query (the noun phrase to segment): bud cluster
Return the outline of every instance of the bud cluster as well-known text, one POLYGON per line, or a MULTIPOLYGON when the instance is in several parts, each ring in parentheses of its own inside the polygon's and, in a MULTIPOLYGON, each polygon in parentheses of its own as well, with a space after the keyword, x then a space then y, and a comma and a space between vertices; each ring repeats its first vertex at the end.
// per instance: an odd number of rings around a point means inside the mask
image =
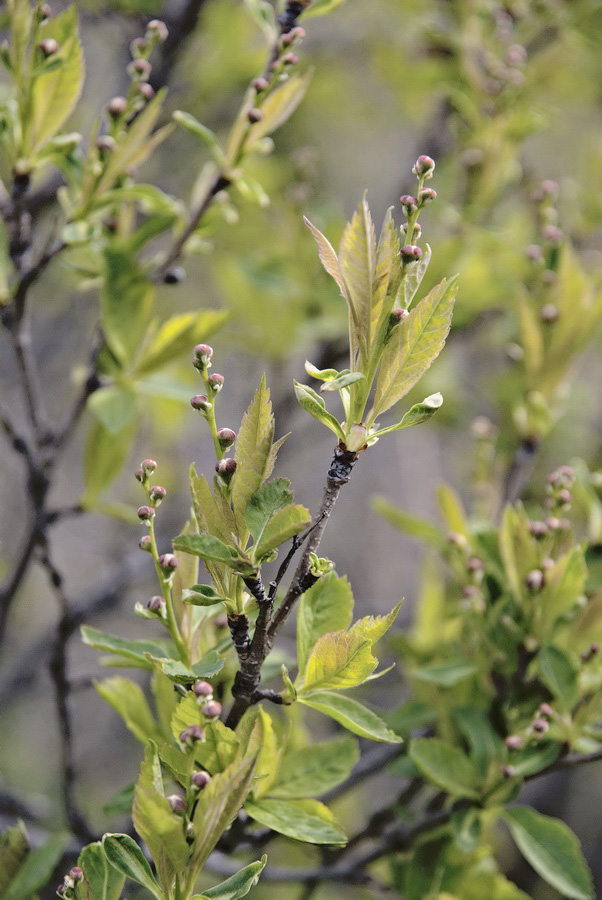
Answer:
POLYGON ((546 490, 546 507, 552 512, 553 517, 562 515, 569 511, 573 500, 572 491, 575 480, 575 473, 573 467, 564 465, 560 467, 548 476, 546 490))
POLYGON ((56 894, 64 900, 74 900, 78 897, 77 886, 84 878, 84 871, 78 866, 74 866, 64 878, 63 882, 57 886, 56 894))
POLYGON ((421 229, 418 219, 421 210, 435 199, 437 195, 434 189, 424 187, 424 182, 432 178, 435 167, 434 159, 426 155, 420 155, 411 170, 416 175, 418 182, 418 189, 415 196, 410 194, 405 194, 400 197, 401 206, 406 219, 401 231, 402 246, 400 252, 401 259, 404 267, 422 259, 422 250, 415 242, 421 237, 421 229))
MULTIPOLYGON (((539 237, 539 242, 529 245, 525 252, 527 258, 533 265, 537 272, 541 285, 548 288, 555 283, 559 260, 559 252, 565 240, 565 235, 559 224, 559 213, 557 207, 559 188, 557 182, 548 179, 541 182, 537 189, 532 193, 531 198, 536 205, 539 237)), ((543 323, 550 326, 558 319, 559 311, 555 304, 548 302, 543 305, 540 310, 540 316, 543 323)))
POLYGON ((293 51, 300 43, 305 36, 305 30, 301 27, 297 26, 281 35, 275 49, 275 55, 267 72, 253 79, 251 83, 254 93, 251 100, 252 105, 246 111, 247 120, 252 125, 262 120, 264 115, 261 106, 266 97, 277 81, 282 81, 288 79, 288 71, 299 62, 299 55, 293 51))
POLYGON ((197 704, 201 709, 204 716, 207 720, 215 720, 222 714, 222 705, 217 701, 213 699, 213 688, 209 682, 199 679, 192 685, 191 689, 196 699, 197 704))
POLYGON ((218 429, 215 416, 215 402, 225 383, 224 375, 208 372, 212 365, 213 349, 210 345, 202 343, 195 346, 193 352, 193 365, 199 373, 204 383, 205 393, 194 395, 190 401, 192 408, 200 412, 207 422, 212 436, 217 458, 215 469, 223 484, 228 487, 236 469, 236 461, 232 458, 224 458, 224 453, 235 444, 237 435, 231 428, 223 427, 218 429))

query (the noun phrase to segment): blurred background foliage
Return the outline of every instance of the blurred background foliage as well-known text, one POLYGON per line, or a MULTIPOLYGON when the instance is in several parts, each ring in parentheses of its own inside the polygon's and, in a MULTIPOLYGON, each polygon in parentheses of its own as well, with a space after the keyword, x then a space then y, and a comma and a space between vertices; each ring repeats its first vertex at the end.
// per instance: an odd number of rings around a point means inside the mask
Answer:
MULTIPOLYGON (((267 369, 281 433, 294 431, 282 452, 279 470, 293 479, 299 500, 315 508, 330 447, 316 424, 299 419, 290 388, 306 357, 319 366, 338 364, 345 342, 346 310, 323 270, 302 219, 304 213, 335 243, 365 187, 377 221, 412 185, 411 166, 419 152, 435 157, 437 198, 422 219, 434 255, 426 288, 457 270, 461 286, 449 349, 420 386, 420 397, 441 388, 446 402, 432 425, 394 438, 372 452, 373 468, 358 467, 352 498, 347 496, 323 548, 353 583, 360 613, 387 611, 405 593, 404 621, 410 620, 420 571, 416 545, 367 510, 374 492, 420 516, 436 519, 434 494, 438 482, 449 481, 466 499, 475 469, 472 421, 488 415, 499 435, 495 467, 501 481, 525 439, 538 445, 530 491, 537 494, 548 470, 579 456, 594 470, 601 464, 599 323, 602 258, 602 5, 594 0, 377 0, 348 0, 329 16, 307 19, 301 66, 315 69, 305 102, 275 137, 274 153, 254 157, 248 170, 262 190, 219 197, 185 263, 186 281, 159 287, 158 315, 193 309, 226 310, 229 320, 212 341, 228 384, 234 428, 262 371, 267 369), (552 345, 542 309, 556 308, 552 345), (541 194, 540 182, 553 179, 557 191, 541 194)), ((57 744, 56 727, 47 709, 46 636, 55 619, 42 577, 32 572, 14 609, 0 680, 2 745, 0 780, 33 809, 40 829, 52 822, 59 803, 51 748, 57 744)), ((243 3, 232 0, 197 0, 200 12, 194 31, 182 33, 169 66, 167 110, 185 109, 221 136, 226 136, 249 81, 264 65, 265 39, 243 3)), ((165 538, 177 532, 187 513, 186 465, 211 458, 208 439, 189 412, 188 397, 197 390, 187 353, 157 380, 155 394, 142 399, 144 420, 124 472, 108 495, 136 509, 136 490, 129 470, 144 456, 156 457, 172 501, 161 520, 165 538)), ((92 623, 126 635, 138 633, 131 607, 150 591, 151 574, 134 555, 138 534, 131 525, 94 514, 57 527, 57 551, 68 573, 70 593, 82 602, 119 578, 125 587, 107 611, 99 603, 92 623)), ((119 826, 102 804, 137 771, 138 749, 113 714, 89 688, 96 655, 73 640, 70 649, 80 801, 97 829, 119 826)), ((128 45, 152 15, 177 20, 183 0, 88 0, 78 3, 88 72, 84 95, 70 126, 87 134, 105 101, 127 88, 128 45)), ((95 303, 75 290, 69 266, 58 264, 34 293, 34 341, 56 416, 71 388, 65 377, 65 361, 78 368, 84 341, 96 325, 95 303)), ((601 825, 594 812, 602 795, 601 773, 594 769, 547 781, 542 809, 576 824, 602 891, 601 825)), ((189 198, 207 157, 203 146, 184 130, 176 130, 144 166, 141 177, 177 197, 189 198)), ((9 564, 22 507, 19 464, 3 453, 1 565, 9 564)), ((54 500, 57 505, 75 503, 82 491, 82 449, 88 421, 61 472, 54 500)), ((317 853, 313 848, 273 843, 270 862, 299 864, 317 853)), ((337 812, 348 823, 363 814, 358 797, 341 800, 337 812)), ((316 897, 371 896, 361 888, 327 886, 316 897)), ((37 184, 40 217, 53 221, 45 181, 37 184)), ((283 887, 261 883, 254 897, 283 897, 283 887)), ((388 793, 384 779, 363 800, 373 807, 388 793)), ((549 888, 531 887, 523 871, 525 889, 542 899, 556 896, 549 888)), ((0 367, 10 393, 15 383, 4 355, 0 367)), ((590 516, 591 538, 602 541, 602 525, 590 516)), ((381 705, 397 705, 387 685, 381 705)))

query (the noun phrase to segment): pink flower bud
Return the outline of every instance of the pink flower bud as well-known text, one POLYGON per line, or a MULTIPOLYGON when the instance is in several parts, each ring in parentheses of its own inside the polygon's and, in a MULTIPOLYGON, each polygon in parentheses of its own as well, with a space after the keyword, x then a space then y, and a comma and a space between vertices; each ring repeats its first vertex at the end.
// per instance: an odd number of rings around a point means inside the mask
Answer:
POLYGON ((152 507, 148 506, 141 506, 137 511, 137 515, 141 521, 148 521, 152 519, 155 515, 155 511, 152 507))
POLYGON ((109 135, 100 135, 96 140, 95 144, 98 150, 102 153, 112 153, 116 148, 117 144, 114 138, 109 135))
POLYGON ((210 783, 211 777, 208 772, 204 771, 193 771, 191 778, 192 784, 197 788, 201 789, 205 787, 210 783))
POLYGON ((253 88, 258 92, 262 92, 266 90, 269 86, 268 80, 264 77, 261 76, 254 79, 252 83, 253 88))
POLYGON ((178 559, 173 553, 166 553, 159 556, 157 562, 165 574, 168 575, 172 574, 178 566, 178 559))
POLYGON ((433 159, 425 154, 418 157, 412 171, 417 175, 420 176, 432 177, 432 173, 435 168, 435 163, 433 159))
POLYGON ((514 734, 510 734, 505 739, 505 744, 508 749, 515 750, 521 750, 524 746, 524 739, 520 735, 514 734))
POLYGON ((198 369, 203 369, 208 366, 209 362, 213 355, 213 348, 206 344, 197 344, 193 351, 193 365, 198 369))
POLYGON ((212 700, 205 704, 202 710, 203 714, 207 718, 212 719, 216 719, 221 715, 222 711, 222 705, 218 701, 212 700))
POLYGON ((513 765, 504 764, 500 766, 500 771, 504 778, 513 778, 516 774, 516 769, 513 765))
POLYGON ((544 537, 548 533, 548 528, 545 522, 541 521, 532 521, 529 525, 529 530, 531 535, 537 539, 544 537))
POLYGON ((288 52, 282 58, 282 60, 285 65, 296 65, 299 61, 299 57, 296 53, 288 52))
POLYGON ((411 195, 407 194, 400 197, 400 202, 405 211, 412 212, 416 210, 418 203, 417 198, 411 195))
POLYGON ((263 118, 263 114, 261 110, 257 108, 250 108, 247 112, 247 118, 250 123, 257 123, 263 118))
POLYGON ((143 460, 142 465, 143 470, 147 474, 151 474, 155 471, 157 467, 157 463, 152 459, 146 458, 148 459, 143 460))
POLYGON ((38 48, 46 58, 47 58, 59 52, 60 48, 59 44, 55 39, 51 38, 47 38, 38 43, 38 48))
POLYGON ((153 34, 160 42, 164 42, 167 38, 169 33, 167 26, 162 20, 154 19, 147 24, 147 30, 153 34))
POLYGON ((236 439, 236 433, 232 429, 228 428, 220 428, 217 433, 220 445, 223 449, 227 449, 229 447, 233 445, 236 439))
POLYGON ((148 82, 142 81, 138 83, 136 88, 137 92, 148 102, 148 101, 152 100, 155 95, 155 90, 148 82))
POLYGON ((543 586, 544 582, 544 575, 542 571, 538 569, 531 570, 525 578, 525 584, 531 592, 538 592, 543 586))
POLYGON ((175 284, 180 283, 185 280, 186 276, 186 272, 184 268, 180 266, 174 266, 166 272, 163 278, 163 282, 166 284, 175 284))
POLYGON ((179 739, 181 743, 190 746, 197 741, 204 741, 205 737, 205 731, 198 725, 190 725, 179 734, 179 739))
POLYGON ((143 37, 137 37, 131 42, 130 49, 133 56, 138 57, 142 54, 147 50, 149 45, 147 40, 143 37))
POLYGON ((213 692, 213 688, 211 684, 199 678, 192 686, 192 691, 198 696, 203 697, 207 697, 212 696, 213 692))
POLYGON ((142 79, 146 80, 150 75, 152 68, 151 64, 147 60, 143 59, 137 59, 132 63, 132 68, 137 75, 142 79))
POLYGON ((212 408, 212 404, 206 395, 195 395, 190 401, 192 408, 204 413, 208 412, 212 408))
POLYGON ((545 719, 541 718, 535 718, 532 723, 532 730, 538 734, 543 734, 548 731, 549 727, 549 723, 545 719))
POLYGON ((545 324, 552 324, 558 320, 560 313, 558 307, 554 304, 550 303, 544 305, 541 310, 540 315, 541 321, 545 324))
POLYGON ((404 245, 399 252, 403 263, 410 263, 419 260, 422 256, 422 249, 416 245, 404 245))
POLYGON ((106 108, 107 112, 113 117, 118 117, 124 114, 129 106, 126 98, 122 96, 115 96, 107 103, 106 108))
POLYGON ((215 470, 220 477, 228 484, 237 469, 237 462, 232 458, 225 458, 217 462, 215 466, 215 470))
POLYGON ((147 602, 146 606, 151 612, 160 613, 162 612, 165 605, 165 601, 163 597, 155 595, 147 602))
POLYGON ((300 26, 296 26, 291 30, 290 34, 294 36, 296 39, 301 40, 306 37, 306 32, 304 28, 300 26))
POLYGON ((134 473, 136 480, 137 480, 141 483, 143 483, 145 479, 145 474, 142 468, 137 468, 134 473))
POLYGON ((208 381, 210 386, 216 393, 220 391, 224 384, 224 376, 218 373, 214 373, 209 376, 208 381))
POLYGON ((173 812, 178 813, 185 813, 187 809, 187 804, 185 799, 179 795, 175 794, 165 797, 170 806, 173 812))
POLYGON ((554 717, 554 711, 550 704, 546 702, 540 704, 539 708, 539 712, 542 716, 549 717, 554 717))
POLYGON ((150 490, 150 499, 152 503, 156 506, 158 506, 166 496, 167 492, 165 488, 161 486, 153 486, 150 490))
POLYGON ((79 881, 83 879, 84 875, 83 870, 79 866, 75 866, 71 868, 69 873, 70 877, 74 879, 74 881, 79 881))
POLYGON ((420 191, 418 195, 418 201, 421 206, 423 206, 435 200, 437 196, 437 192, 431 188, 425 188, 420 191))
POLYGON ((140 540, 138 545, 140 549, 146 552, 151 552, 152 548, 152 542, 149 534, 143 536, 140 540))

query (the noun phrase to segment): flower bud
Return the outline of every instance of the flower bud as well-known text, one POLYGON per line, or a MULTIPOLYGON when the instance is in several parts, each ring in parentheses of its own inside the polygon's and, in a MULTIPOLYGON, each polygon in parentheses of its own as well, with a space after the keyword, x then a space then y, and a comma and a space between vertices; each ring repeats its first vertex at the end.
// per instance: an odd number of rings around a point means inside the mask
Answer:
POLYGON ((404 245, 399 252, 403 263, 406 264, 419 260, 422 256, 422 249, 416 245, 404 245))
POLYGON ((213 404, 209 401, 207 395, 195 395, 190 401, 192 408, 204 413, 208 412, 212 407, 213 404))
POLYGON ((306 32, 304 28, 300 26, 296 26, 291 30, 290 34, 294 36, 296 39, 301 40, 306 37, 306 32))
POLYGON ((163 571, 165 575, 171 575, 178 566, 178 559, 173 553, 166 553, 159 556, 157 561, 160 567, 163 571))
POLYGON ((415 212, 418 206, 418 202, 417 198, 411 195, 406 194, 400 197, 400 201, 405 215, 408 216, 415 212))
POLYGON ((555 564, 554 559, 547 557, 542 560, 541 567, 544 572, 548 570, 553 568, 555 564))
POLYGON ((152 19, 147 26, 147 31, 152 33, 158 41, 163 42, 168 38, 169 31, 164 21, 157 19, 152 19))
POLYGON ((554 304, 550 303, 543 306, 540 312, 540 316, 541 320, 544 324, 552 324, 558 320, 559 316, 559 312, 558 307, 554 304))
POLYGON ((520 45, 511 45, 506 52, 506 63, 511 67, 521 66, 525 64, 527 57, 527 52, 524 46, 520 45))
POLYGON ((163 282, 166 284, 175 284, 180 283, 185 280, 186 276, 186 272, 184 268, 180 266, 174 266, 166 272, 163 278, 163 282))
POLYGON ((529 530, 531 535, 537 539, 544 537, 548 533, 548 528, 545 522, 541 521, 532 521, 529 525, 529 530))
POLYGON ((500 767, 500 772, 504 778, 510 778, 515 777, 516 773, 516 769, 513 765, 503 764, 500 767))
POLYGON ((282 58, 282 62, 286 65, 293 65, 299 63, 299 57, 296 53, 288 52, 282 58))
POLYGON ((570 491, 566 489, 561 489, 558 493, 557 498, 559 502, 563 505, 570 505, 572 502, 572 495, 570 491))
POLYGON ((147 474, 152 474, 156 470, 157 466, 156 460, 149 459, 145 459, 142 463, 142 467, 146 475, 147 474))
POLYGON ((222 706, 219 702, 214 700, 209 700, 204 706, 202 710, 203 714, 206 718, 212 719, 216 719, 221 715, 222 711, 222 706))
POLYGON ((106 108, 109 115, 116 118, 124 114, 129 106, 126 98, 122 96, 115 96, 107 103, 106 108))
POLYGON ((210 365, 210 360, 213 355, 213 348, 206 344, 197 344, 193 351, 193 364, 197 369, 201 370, 210 365))
POLYGON ((114 138, 109 135, 100 135, 96 140, 95 144, 97 149, 102 153, 112 153, 116 148, 117 144, 114 138))
POLYGON ((558 182, 551 179, 547 179, 541 182, 540 189, 544 196, 552 200, 557 200, 559 193, 559 187, 558 182))
POLYGON ((258 92, 262 92, 266 90, 269 86, 268 80, 264 77, 261 76, 254 79, 252 83, 252 87, 258 92))
POLYGON ((428 178, 432 177, 432 174, 435 168, 435 163, 432 158, 426 155, 420 155, 418 158, 412 170, 414 174, 428 178))
POLYGON ((221 390, 224 384, 224 376, 217 373, 213 373, 208 377, 208 382, 213 391, 218 392, 221 390))
POLYGON ((47 58, 59 52, 60 48, 59 44, 55 39, 51 38, 47 38, 38 43, 38 48, 46 58, 47 58))
POLYGON ((546 524, 550 530, 554 531, 558 531, 563 530, 564 520, 560 519, 557 517, 548 517, 546 520, 546 524))
POLYGON ((136 480, 138 480, 142 484, 145 480, 145 474, 143 469, 141 468, 137 468, 134 473, 136 480))
POLYGON ((140 79, 147 80, 152 70, 152 66, 147 60, 143 59, 136 59, 132 64, 132 70, 138 75, 140 79))
POLYGON ((181 743, 190 746, 197 741, 204 741, 205 737, 205 731, 198 725, 190 725, 179 734, 179 739, 181 743))
POLYGON ((515 734, 511 734, 506 737, 504 742, 507 748, 513 750, 521 750, 524 746, 524 739, 519 735, 515 734))
POLYGON ((217 434, 219 441, 220 446, 224 449, 226 449, 233 445, 236 439, 236 433, 232 429, 228 428, 222 428, 218 430, 217 434))
POLYGON ((165 605, 165 601, 163 597, 155 595, 146 603, 146 608, 152 612, 158 613, 162 612, 165 605))
POLYGON ((447 533, 447 539, 450 543, 455 545, 463 549, 467 549, 468 543, 466 536, 458 532, 452 530, 447 533))
POLYGON ((257 123, 263 118, 263 114, 261 110, 257 108, 250 108, 247 112, 247 118, 250 123, 257 123))
POLYGON ((537 244, 530 244, 525 249, 525 255, 528 260, 533 263, 543 263, 544 259, 543 251, 541 246, 537 244))
POLYGON ((193 771, 191 778, 192 784, 197 788, 201 789, 205 787, 210 783, 211 777, 208 772, 204 771, 193 771))
POLYGON ((587 649, 583 651, 580 655, 583 662, 589 662, 593 657, 597 655, 600 649, 600 646, 598 642, 592 642, 587 649))
POLYGON ((550 704, 546 702, 542 702, 539 707, 539 712, 542 716, 549 717, 554 717, 554 711, 550 704))
POLYGON ((290 46, 294 41, 294 36, 289 32, 284 34, 281 38, 281 42, 283 46, 290 46))
POLYGON ((203 697, 207 697, 212 696, 213 692, 213 688, 211 684, 201 679, 197 679, 192 686, 192 690, 196 696, 203 697))
POLYGON ((75 881, 79 881, 83 879, 84 873, 82 869, 78 865, 71 868, 69 873, 70 877, 75 881))
POLYGON ((146 552, 151 552, 152 548, 152 542, 149 534, 143 536, 140 540, 138 545, 140 549, 146 552))
POLYGON ((152 519, 155 515, 155 511, 152 507, 148 506, 141 506, 137 511, 138 518, 142 521, 148 521, 152 519))
POLYGON ((467 567, 470 572, 478 572, 482 571, 483 567, 483 563, 481 559, 475 556, 476 557, 472 557, 468 560, 467 567))
POLYGON ((68 885, 63 882, 57 886, 56 890, 56 894, 61 898, 67 898, 68 896, 67 892, 69 889, 68 885))
POLYGON ((431 188, 426 188, 421 190, 418 194, 418 201, 421 207, 435 200, 437 196, 437 192, 431 188))
POLYGON ((152 100, 155 95, 155 90, 148 82, 142 81, 138 83, 136 88, 137 92, 147 101, 152 100))
POLYGON ((564 239, 564 232, 557 225, 546 225, 542 230, 542 234, 545 240, 551 245, 558 248, 562 243, 564 239))
POLYGON ((407 309, 399 308, 397 309, 393 309, 390 314, 389 326, 392 328, 409 317, 409 313, 407 309))
POLYGON ((153 486, 150 490, 150 499, 152 503, 156 506, 158 506, 166 496, 167 492, 165 488, 161 486, 153 486))
POLYGON ((143 37, 137 37, 130 43, 130 49, 132 56, 136 57, 140 57, 147 50, 149 46, 148 41, 143 37))
POLYGON ((40 14, 42 15, 43 19, 47 19, 51 17, 52 13, 52 9, 50 5, 46 3, 40 7, 40 14))
POLYGON ((187 809, 187 804, 185 798, 177 794, 173 794, 166 797, 166 799, 170 806, 173 812, 178 813, 185 813, 187 809))
POLYGON ((530 571, 525 578, 525 583, 529 590, 533 592, 539 591, 543 587, 544 579, 543 571, 535 569, 530 571))
POLYGON ((548 731, 549 727, 549 723, 545 719, 541 718, 535 718, 532 723, 532 728, 535 733, 539 735, 543 734, 548 731))
POLYGON ((215 466, 215 470, 220 477, 227 483, 230 481, 236 470, 237 466, 236 460, 229 457, 218 461, 215 466))

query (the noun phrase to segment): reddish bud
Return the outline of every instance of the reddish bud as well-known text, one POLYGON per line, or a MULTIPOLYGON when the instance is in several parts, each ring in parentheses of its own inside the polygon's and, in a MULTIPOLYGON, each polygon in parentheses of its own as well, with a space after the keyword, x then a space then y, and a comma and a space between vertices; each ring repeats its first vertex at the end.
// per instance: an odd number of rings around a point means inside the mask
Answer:
POLYGON ((167 492, 165 488, 161 486, 153 486, 150 490, 150 499, 152 503, 156 506, 158 506, 166 496, 167 492))
POLYGON ((554 711, 552 707, 546 702, 540 704, 539 708, 539 712, 542 716, 549 717, 554 717, 554 711))
POLYGON ((268 81, 265 77, 261 76, 256 78, 252 82, 252 87, 258 92, 263 92, 270 86, 268 81))
POLYGON ((130 49, 133 56, 138 57, 142 54, 147 50, 149 45, 147 40, 143 37, 137 37, 131 42, 130 49))
POLYGON ((160 42, 164 42, 170 34, 166 25, 162 20, 154 19, 148 23, 147 28, 148 32, 151 32, 160 42))
POLYGON ((142 466, 143 469, 146 474, 151 474, 155 471, 157 467, 157 463, 152 459, 149 458, 142 461, 142 466))
POLYGON ((59 44, 54 38, 48 38, 43 40, 38 44, 38 48, 43 54, 47 58, 59 52, 60 48, 59 44))
POLYGON ((140 540, 138 545, 140 549, 146 552, 152 552, 152 542, 149 534, 143 536, 140 540))
POLYGON ((179 734, 179 738, 180 742, 187 745, 191 745, 197 741, 203 741, 205 738, 205 731, 198 725, 190 725, 179 734))
POLYGON ((213 348, 206 344, 199 344, 194 347, 193 354, 193 364, 196 368, 201 369, 205 368, 209 363, 210 360, 213 355, 213 348))
POLYGON ((552 324, 558 320, 559 316, 559 311, 558 307, 554 304, 550 303, 543 306, 540 312, 540 316, 541 320, 544 324, 552 324))
POLYGON ((545 522, 541 521, 532 521, 529 526, 529 530, 531 535, 536 538, 539 539, 545 536, 548 532, 548 528, 545 522))
POLYGON ((532 723, 532 730, 538 734, 543 734, 548 731, 549 727, 549 723, 545 719, 541 718, 535 718, 532 723))
POLYGON ((161 613, 165 605, 165 601, 163 597, 155 595, 147 602, 146 607, 151 611, 157 613, 161 613))
POLYGON ((538 569, 531 570, 525 578, 525 583, 529 590, 536 592, 540 590, 543 586, 544 580, 544 576, 542 571, 538 569))
POLYGON ((115 96, 107 103, 106 107, 107 113, 113 117, 118 117, 124 114, 128 107, 128 103, 125 97, 121 96, 115 96))
POLYGON ((521 750, 524 746, 524 742, 523 738, 519 735, 515 734, 510 734, 505 739, 505 744, 508 749, 515 750, 521 750))
POLYGON ((597 655, 600 649, 600 646, 598 642, 592 642, 588 648, 580 654, 581 658, 583 662, 589 662, 593 657, 597 655))
POLYGON ((82 869, 78 865, 71 868, 69 873, 70 877, 74 879, 75 881, 79 881, 83 879, 84 873, 82 869))
POLYGON ((137 84, 137 91, 147 102, 153 99, 155 95, 155 89, 147 82, 143 81, 137 84))
POLYGON ((206 718, 215 719, 221 715, 222 711, 222 705, 218 701, 212 700, 205 704, 202 710, 203 714, 206 718))
POLYGON ((405 214, 408 215, 412 213, 417 209, 418 202, 417 198, 411 195, 407 194, 400 197, 400 202, 405 214))
POLYGON ((146 477, 143 469, 141 468, 137 468, 134 473, 135 478, 142 484, 145 480, 145 476, 146 477))
POLYGON ((432 174, 435 168, 435 163, 433 159, 426 155, 420 155, 418 158, 412 170, 414 174, 421 176, 432 177, 432 174))
POLYGON ((297 26, 291 30, 290 34, 299 40, 301 40, 306 37, 306 32, 304 28, 300 26, 297 26))
POLYGON ((561 245, 564 239, 564 232, 557 225, 546 225, 542 230, 542 235, 547 242, 553 246, 558 247, 561 245))
POLYGON ((570 505, 572 502, 572 495, 570 491, 566 489, 561 489, 558 493, 557 498, 560 503, 564 505, 570 505))
POLYGON ((44 19, 50 18, 52 14, 52 9, 50 5, 45 3, 40 8, 40 13, 44 19))
POLYGON ((210 783, 211 777, 208 772, 204 771, 193 771, 191 778, 191 781, 195 788, 201 789, 205 787, 210 783))
POLYGON ((116 148, 117 144, 114 138, 109 135, 100 135, 96 140, 95 144, 97 149, 102 153, 112 153, 116 148))
POLYGON ((212 685, 202 679, 198 679, 192 686, 192 690, 196 696, 205 697, 212 696, 213 692, 212 685))
POLYGON ((185 813, 187 809, 187 804, 185 799, 179 795, 175 794, 165 797, 170 806, 173 812, 178 813, 185 813))
POLYGON ((137 511, 138 518, 142 521, 148 521, 152 519, 155 515, 155 511, 152 507, 148 506, 141 506, 137 511))
POLYGON ((408 310, 401 308, 393 309, 390 315, 390 322, 391 326, 394 326, 408 318, 409 314, 408 310))
POLYGON ((421 248, 416 245, 404 245, 400 251, 400 255, 404 263, 410 263, 419 260, 422 256, 422 252, 421 248))
POLYGON ((500 766, 500 772, 504 778, 513 778, 516 774, 516 769, 513 765, 504 764, 500 766))
POLYGON ((296 53, 288 52, 282 58, 283 63, 286 65, 293 65, 299 63, 299 57, 296 53))
POLYGON ((232 429, 228 428, 220 428, 217 433, 220 445, 223 449, 227 449, 228 447, 232 446, 236 439, 236 433, 232 429))
POLYGON ((467 565, 469 572, 477 572, 483 570, 483 563, 481 559, 477 557, 471 557, 468 561, 467 565))
POLYGON ((166 576, 174 572, 178 565, 178 558, 174 554, 166 553, 159 556, 157 561, 166 576))
POLYGON ((143 59, 137 59, 132 63, 132 68, 137 75, 141 78, 146 79, 149 77, 152 70, 152 66, 147 60, 143 59))
POLYGON ((224 376, 218 373, 214 373, 209 376, 208 381, 209 385, 216 393, 220 391, 224 384, 224 376))
POLYGON ((190 399, 190 403, 193 409, 195 409, 204 413, 208 412, 212 407, 212 403, 208 399, 207 395, 196 395, 190 399))
POLYGON ((421 190, 418 194, 418 201, 421 206, 423 206, 435 200, 437 196, 437 192, 431 188, 426 188, 421 190))
POLYGON ((250 108, 247 112, 247 118, 250 123, 257 123, 263 118, 263 114, 261 110, 257 108, 250 108))
POLYGON ((220 477, 227 483, 230 481, 236 470, 237 464, 233 458, 227 458, 220 460, 216 463, 215 470, 220 477))

